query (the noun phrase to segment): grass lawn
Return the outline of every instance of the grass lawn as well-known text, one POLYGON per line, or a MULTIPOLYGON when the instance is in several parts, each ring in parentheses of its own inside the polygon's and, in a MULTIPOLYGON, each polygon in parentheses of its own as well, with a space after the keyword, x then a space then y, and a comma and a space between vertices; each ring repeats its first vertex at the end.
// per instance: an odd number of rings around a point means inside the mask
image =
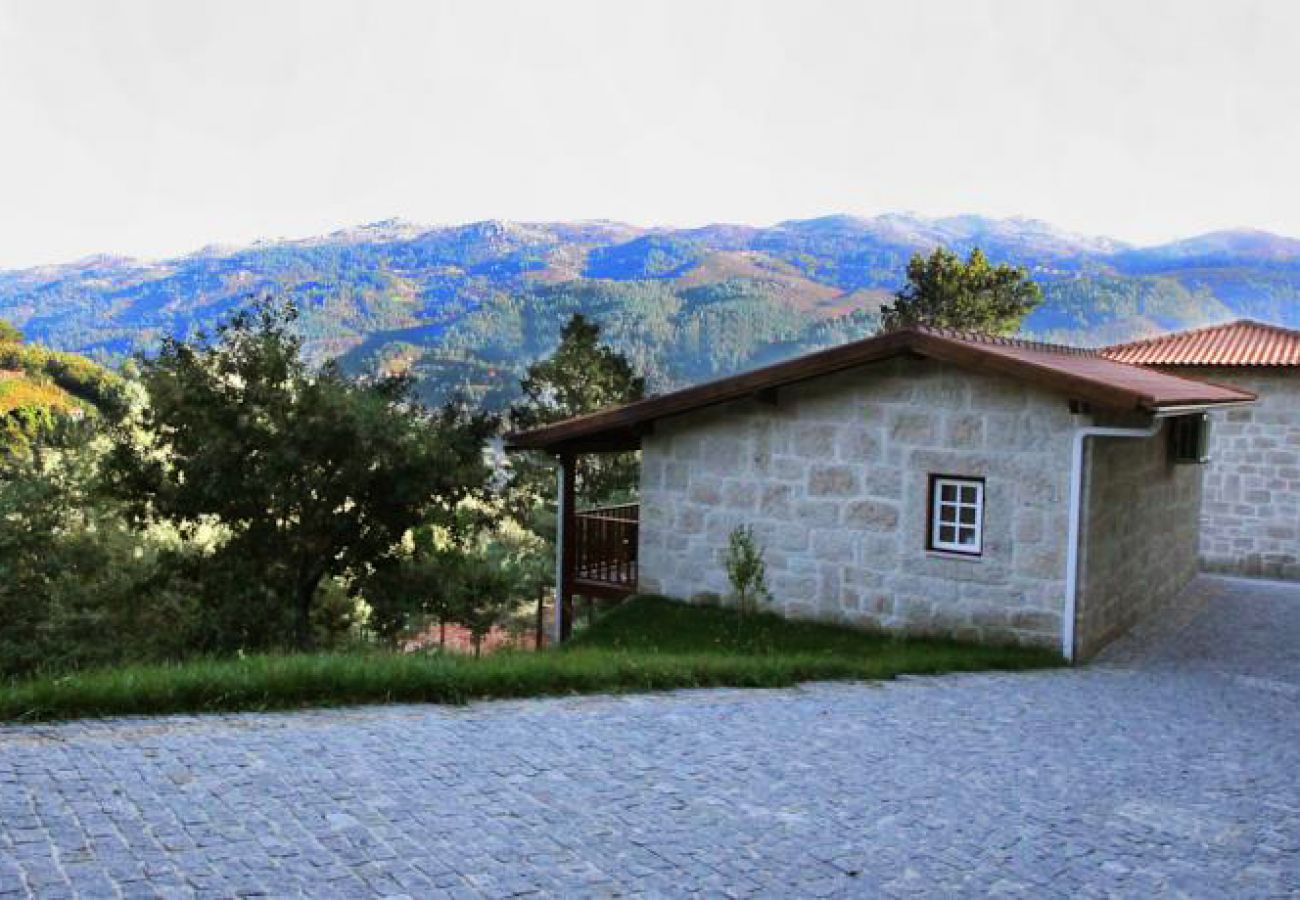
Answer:
POLYGON ((830 625, 791 622, 770 614, 756 615, 741 623, 733 610, 696 607, 644 596, 611 611, 561 649, 538 653, 502 652, 479 659, 459 655, 382 653, 267 655, 237 659, 199 660, 173 665, 143 665, 40 678, 0 686, 0 721, 34 721, 100 716, 280 709, 394 702, 464 703, 471 700, 588 693, 648 691, 708 686, 779 687, 813 680, 890 678, 897 675, 1058 666, 1060 657, 1051 651, 965 645, 947 641, 903 640, 830 625))

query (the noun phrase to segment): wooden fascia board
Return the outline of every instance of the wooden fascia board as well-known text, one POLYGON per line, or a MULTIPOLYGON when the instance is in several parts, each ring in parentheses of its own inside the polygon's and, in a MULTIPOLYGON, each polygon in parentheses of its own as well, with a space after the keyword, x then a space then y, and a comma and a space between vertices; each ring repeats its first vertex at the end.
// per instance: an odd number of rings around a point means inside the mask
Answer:
POLYGON ((1053 368, 987 351, 958 342, 923 333, 915 333, 915 349, 924 356, 953 364, 968 370, 993 372, 1036 384, 1070 397, 1086 400, 1121 411, 1150 408, 1154 398, 1137 392, 1104 384, 1091 379, 1069 374, 1053 368))
MULTIPOLYGON (((747 399, 770 397, 775 389, 906 354, 947 362, 967 370, 997 373, 1049 389, 1073 399, 1079 399, 1119 411, 1155 411, 1161 406, 1152 395, 1110 384, 923 331, 903 330, 858 343, 837 347, 738 375, 520 434, 507 436, 507 449, 524 449, 591 448, 589 453, 637 448, 644 429, 656 420, 720 404, 747 399)), ((1214 404, 1222 400, 1194 401, 1214 404)))
POLYGON ((907 347, 910 332, 899 332, 857 345, 846 345, 760 369, 605 411, 521 434, 507 436, 507 449, 546 449, 577 442, 585 436, 598 434, 716 405, 752 397, 759 392, 827 375, 894 356, 907 347))

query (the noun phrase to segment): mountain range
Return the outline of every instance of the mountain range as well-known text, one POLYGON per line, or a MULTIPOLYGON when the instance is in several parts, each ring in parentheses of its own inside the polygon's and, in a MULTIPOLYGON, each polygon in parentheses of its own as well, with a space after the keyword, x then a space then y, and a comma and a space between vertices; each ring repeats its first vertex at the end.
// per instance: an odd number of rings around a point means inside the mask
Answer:
POLYGON ((1104 343, 1244 317, 1300 327, 1300 241, 1256 230, 1222 231, 1149 248, 1069 233, 1037 220, 888 214, 872 218, 832 216, 759 227, 722 224, 696 228, 647 228, 607 221, 528 223, 493 221, 437 228, 393 219, 310 239, 261 242, 245 247, 209 247, 187 256, 155 262, 100 256, 65 264, 0 272, 0 316, 20 326, 29 339, 112 363, 155 346, 160 338, 210 327, 250 297, 268 292, 297 300, 308 352, 316 359, 336 358, 353 373, 410 370, 431 402, 459 391, 497 408, 513 398, 522 368, 554 347, 561 325, 575 311, 592 316, 657 390, 718 376, 871 333, 880 307, 902 283, 908 258, 942 244, 964 255, 977 245, 994 261, 1024 265, 1043 286, 1046 301, 1024 324, 1029 336, 1077 344, 1104 343))

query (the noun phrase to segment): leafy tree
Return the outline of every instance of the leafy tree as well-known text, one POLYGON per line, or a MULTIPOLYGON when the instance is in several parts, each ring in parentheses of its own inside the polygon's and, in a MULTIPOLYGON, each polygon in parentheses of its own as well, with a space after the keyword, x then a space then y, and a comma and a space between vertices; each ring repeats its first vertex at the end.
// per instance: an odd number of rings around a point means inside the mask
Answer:
POLYGON ((98 450, 87 435, 70 436, 56 448, 49 445, 7 467, 0 476, 0 677, 130 660, 171 659, 181 656, 194 636, 196 622, 191 586, 178 579, 175 551, 155 534, 138 534, 131 529, 120 508, 99 493, 97 478, 98 450))
POLYGON ((0 472, 46 450, 80 446, 86 437, 97 430, 102 420, 119 418, 129 407, 130 399, 126 382, 86 358, 73 354, 53 351, 41 346, 6 340, 5 323, 0 319, 0 472))
POLYGON ((296 308, 265 298, 233 316, 211 336, 165 340, 157 356, 141 360, 141 379, 150 399, 134 428, 119 428, 110 472, 113 489, 130 502, 138 521, 171 520, 187 534, 215 520, 229 533, 215 554, 217 562, 250 581, 269 605, 264 618, 271 625, 288 618, 294 644, 303 649, 312 643, 311 614, 320 586, 325 578, 356 576, 393 555, 408 529, 451 516, 459 499, 484 488, 489 475, 482 449, 496 427, 491 419, 450 406, 433 415, 410 402, 410 382, 399 377, 362 384, 349 381, 331 364, 313 372, 303 359, 301 339, 294 332, 296 308))
POLYGON ((440 544, 433 533, 433 529, 421 528, 414 532, 411 552, 401 558, 387 560, 385 564, 374 567, 360 585, 360 592, 371 608, 371 627, 386 642, 393 644, 412 626, 433 619, 443 628, 456 614, 458 563, 462 550, 459 546, 440 544))
POLYGON ((915 254, 907 266, 908 284, 897 292, 893 304, 881 310, 883 332, 921 325, 1006 335, 1015 333, 1025 317, 1042 302, 1042 290, 1029 277, 1026 269, 1002 264, 993 267, 979 248, 973 249, 967 262, 944 247, 938 247, 927 257, 915 254))
POLYGON ((544 642, 544 612, 546 600, 555 584, 556 573, 554 552, 544 545, 525 552, 520 558, 517 565, 517 572, 520 592, 524 599, 532 599, 535 604, 534 639, 535 649, 541 649, 544 642))
POLYGON ((521 585, 517 567, 500 545, 490 544, 486 547, 465 552, 458 558, 454 620, 469 630, 475 657, 481 656, 482 639, 496 626, 502 624, 509 610, 515 605, 521 585))
POLYGON ((730 533, 728 550, 725 561, 728 576, 737 607, 742 617, 756 610, 758 603, 770 597, 766 579, 766 569, 763 547, 759 545, 751 526, 738 526, 730 533))
POLYGON ((23 339, 23 334, 19 329, 7 320, 0 319, 0 343, 21 343, 23 339))
POLYGON ((118 415, 124 410, 129 400, 122 379, 88 359, 77 354, 55 351, 39 345, 0 342, 0 370, 13 370, 26 374, 31 381, 55 386, 71 396, 91 404, 106 415, 118 415))
POLYGON ((371 611, 343 579, 333 578, 322 581, 312 612, 311 623, 315 646, 328 649, 340 650, 367 644, 367 638, 373 633, 371 625, 371 611))
POLYGON ((492 533, 483 545, 489 558, 497 560, 500 565, 509 570, 519 611, 523 612, 526 605, 531 604, 533 612, 528 623, 523 617, 517 617, 505 624, 518 626, 520 633, 530 630, 534 633, 536 647, 540 649, 544 641, 543 622, 545 604, 555 585, 555 570, 554 533, 545 534, 537 530, 538 522, 522 523, 505 517, 495 524, 492 533))
POLYGON ((46 446, 62 444, 61 433, 76 429, 76 422, 58 411, 55 407, 32 402, 5 411, 0 417, 0 475, 19 468, 31 460, 39 457, 46 446))
POLYGON ((457 527, 420 528, 414 531, 405 556, 377 568, 360 584, 360 591, 370 608, 370 624, 380 636, 393 643, 411 627, 424 627, 432 621, 439 623, 441 633, 449 622, 461 625, 468 629, 477 653, 485 636, 497 625, 506 624, 509 614, 529 601, 540 599, 553 583, 553 553, 546 552, 543 540, 511 520, 490 516, 491 509, 467 500, 458 510, 457 527))
MULTIPOLYGON (((643 398, 646 384, 622 354, 600 343, 601 326, 576 313, 563 328, 559 345, 551 356, 532 365, 520 383, 524 398, 511 408, 509 417, 513 429, 526 430, 643 398)), ((585 502, 601 502, 635 490, 637 474, 635 453, 620 453, 583 456, 577 472, 576 491, 585 502)), ((555 479, 549 463, 535 457, 514 460, 511 487, 531 498, 552 498, 555 494, 555 479)))

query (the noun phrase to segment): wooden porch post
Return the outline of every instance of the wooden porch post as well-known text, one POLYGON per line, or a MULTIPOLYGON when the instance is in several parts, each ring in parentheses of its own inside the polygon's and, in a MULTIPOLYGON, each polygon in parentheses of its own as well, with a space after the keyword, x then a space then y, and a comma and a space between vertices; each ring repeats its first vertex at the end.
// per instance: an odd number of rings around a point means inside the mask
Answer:
POLYGON ((562 452, 558 457, 557 482, 557 553, 558 559, 556 601, 556 643, 568 640, 572 633, 574 585, 576 578, 576 547, 575 458, 572 453, 562 452))

